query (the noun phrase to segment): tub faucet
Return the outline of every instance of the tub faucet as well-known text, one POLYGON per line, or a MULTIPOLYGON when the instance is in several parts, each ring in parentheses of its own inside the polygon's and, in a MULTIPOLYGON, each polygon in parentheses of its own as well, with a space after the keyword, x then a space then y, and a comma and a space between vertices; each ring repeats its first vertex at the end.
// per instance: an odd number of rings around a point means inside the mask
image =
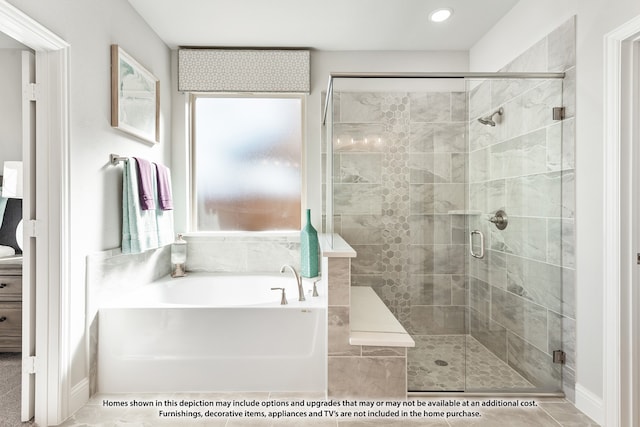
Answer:
POLYGON ((300 277, 294 268, 290 265, 286 264, 281 267, 280 273, 284 273, 287 268, 290 269, 293 274, 295 278, 298 289, 299 294, 299 298, 298 301, 305 301, 304 293, 302 285, 302 282, 300 277))
POLYGON ((288 302, 286 298, 285 288, 277 287, 272 287, 271 290, 280 290, 282 291, 281 298, 281 305, 287 305, 288 303, 288 302))

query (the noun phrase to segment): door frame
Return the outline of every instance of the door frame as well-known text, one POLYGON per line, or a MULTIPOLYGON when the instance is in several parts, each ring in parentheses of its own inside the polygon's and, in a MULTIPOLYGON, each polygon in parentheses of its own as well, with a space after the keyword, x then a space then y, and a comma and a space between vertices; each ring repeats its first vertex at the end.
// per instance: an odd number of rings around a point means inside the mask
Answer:
POLYGON ((640 308, 640 269, 635 259, 640 251, 640 175, 639 130, 637 122, 640 115, 640 62, 638 58, 640 41, 640 15, 606 35, 604 39, 604 189, 604 274, 603 278, 604 296, 603 378, 604 382, 604 426, 640 426, 640 411, 638 403, 640 396, 639 358, 640 308))
POLYGON ((34 50, 36 55, 36 80, 38 88, 36 106, 36 159, 38 166, 36 177, 36 194, 29 195, 36 203, 36 216, 33 230, 36 240, 36 341, 37 354, 35 361, 35 422, 39 425, 55 425, 61 423, 70 413, 70 388, 68 377, 70 370, 70 323, 69 300, 70 243, 69 200, 70 191, 69 170, 69 44, 52 32, 4 0, 0 0, 0 31, 34 50))

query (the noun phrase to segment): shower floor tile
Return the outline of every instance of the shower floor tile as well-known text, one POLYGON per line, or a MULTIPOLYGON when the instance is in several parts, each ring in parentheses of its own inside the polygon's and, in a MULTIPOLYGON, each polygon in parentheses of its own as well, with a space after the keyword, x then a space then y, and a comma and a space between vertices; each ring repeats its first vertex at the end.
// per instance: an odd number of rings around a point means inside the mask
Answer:
POLYGON ((407 367, 408 371, 408 391, 430 391, 434 390, 459 391, 464 391, 465 387, 465 335, 455 335, 453 336, 413 336, 417 346, 408 349, 407 367), (448 363, 445 366, 442 362, 448 363))
POLYGON ((417 346, 408 350, 408 390, 413 391, 449 391, 482 390, 521 389, 534 388, 534 386, 492 353, 470 335, 433 335, 429 336, 413 336, 417 346))

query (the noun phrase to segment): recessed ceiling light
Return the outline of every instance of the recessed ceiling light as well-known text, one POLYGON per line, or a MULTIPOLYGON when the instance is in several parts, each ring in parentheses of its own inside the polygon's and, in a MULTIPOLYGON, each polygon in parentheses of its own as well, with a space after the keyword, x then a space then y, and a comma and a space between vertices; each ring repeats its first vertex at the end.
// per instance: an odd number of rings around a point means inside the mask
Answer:
POLYGON ((442 8, 432 11, 429 15, 429 20, 433 22, 441 22, 445 21, 450 18, 453 12, 453 10, 449 8, 442 8))

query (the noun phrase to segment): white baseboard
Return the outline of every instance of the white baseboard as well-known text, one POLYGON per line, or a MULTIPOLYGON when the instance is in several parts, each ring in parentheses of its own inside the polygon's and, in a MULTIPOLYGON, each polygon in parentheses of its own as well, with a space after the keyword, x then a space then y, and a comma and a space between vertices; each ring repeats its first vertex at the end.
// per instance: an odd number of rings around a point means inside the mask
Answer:
POLYGON ((604 404, 603 400, 579 384, 575 384, 575 407, 588 416, 600 425, 604 425, 605 416, 604 411, 604 404))
POLYGON ((71 390, 69 398, 69 416, 75 413, 79 409, 86 404, 89 399, 90 389, 89 384, 89 379, 90 378, 86 377, 75 385, 71 390))

